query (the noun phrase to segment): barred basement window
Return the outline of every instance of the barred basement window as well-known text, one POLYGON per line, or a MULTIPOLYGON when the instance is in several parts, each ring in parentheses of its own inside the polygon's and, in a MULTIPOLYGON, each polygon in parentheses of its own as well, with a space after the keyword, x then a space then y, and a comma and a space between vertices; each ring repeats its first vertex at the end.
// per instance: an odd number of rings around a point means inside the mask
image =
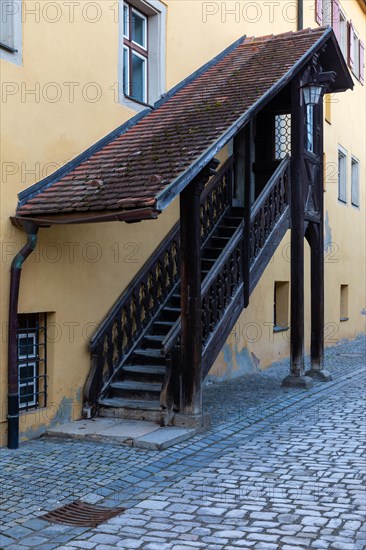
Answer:
POLYGON ((43 407, 47 405, 47 313, 34 313, 30 314, 18 314, 17 344, 18 370, 19 395, 19 407, 26 410, 43 407))
POLYGON ((291 153, 291 114, 280 114, 275 116, 275 159, 278 160, 283 159, 286 155, 291 153))

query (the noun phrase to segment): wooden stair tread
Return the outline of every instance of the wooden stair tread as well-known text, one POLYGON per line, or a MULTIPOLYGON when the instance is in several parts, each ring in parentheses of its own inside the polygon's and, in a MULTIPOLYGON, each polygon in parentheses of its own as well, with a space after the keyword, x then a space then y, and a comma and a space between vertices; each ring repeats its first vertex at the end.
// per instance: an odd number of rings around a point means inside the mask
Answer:
POLYGON ((155 365, 126 365, 125 367, 124 365, 122 372, 134 373, 143 374, 149 374, 164 375, 165 373, 165 366, 155 365))
POLYGON ((161 383, 146 382, 132 381, 124 380, 126 381, 118 381, 111 383, 110 387, 117 390, 131 390, 140 391, 157 392, 161 392, 161 383))
POLYGON ((143 410, 156 411, 161 411, 162 409, 158 400, 138 400, 122 398, 114 398, 105 398, 98 401, 100 406, 131 409, 143 410))
POLYGON ((144 336, 144 340, 157 341, 155 342, 162 341, 163 341, 164 337, 163 335, 156 335, 146 334, 148 335, 144 336))
POLYGON ((163 358, 163 356, 161 353, 160 349, 156 349, 152 348, 143 349, 139 348, 134 351, 134 355, 148 357, 159 358, 163 358))

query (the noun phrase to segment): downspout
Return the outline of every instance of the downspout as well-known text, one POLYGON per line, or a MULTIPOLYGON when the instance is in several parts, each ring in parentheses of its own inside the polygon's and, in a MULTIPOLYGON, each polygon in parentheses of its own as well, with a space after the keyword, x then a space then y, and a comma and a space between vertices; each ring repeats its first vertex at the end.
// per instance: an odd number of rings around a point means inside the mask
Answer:
POLYGON ((17 449, 19 445, 19 397, 18 374, 17 332, 18 301, 19 295, 21 272, 24 262, 35 249, 37 242, 38 226, 32 222, 24 221, 23 226, 27 235, 27 243, 14 258, 11 265, 10 297, 9 298, 9 320, 8 343, 8 449, 17 449))
POLYGON ((303 28, 303 0, 297 0, 297 30, 302 30, 303 28))

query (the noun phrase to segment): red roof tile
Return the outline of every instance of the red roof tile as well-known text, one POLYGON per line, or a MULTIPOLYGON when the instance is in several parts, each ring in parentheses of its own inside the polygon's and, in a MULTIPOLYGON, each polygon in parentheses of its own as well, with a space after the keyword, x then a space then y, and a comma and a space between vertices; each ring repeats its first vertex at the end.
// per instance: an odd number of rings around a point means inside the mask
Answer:
POLYGON ((41 187, 19 204, 17 215, 29 217, 71 213, 84 213, 129 210, 147 207, 162 208, 157 201, 167 187, 171 188, 188 169, 193 167, 208 149, 212 149, 211 159, 216 153, 214 145, 268 90, 279 82, 320 39, 330 35, 329 29, 319 28, 269 37, 246 39, 220 60, 175 93, 124 133, 114 139, 46 188, 41 187))

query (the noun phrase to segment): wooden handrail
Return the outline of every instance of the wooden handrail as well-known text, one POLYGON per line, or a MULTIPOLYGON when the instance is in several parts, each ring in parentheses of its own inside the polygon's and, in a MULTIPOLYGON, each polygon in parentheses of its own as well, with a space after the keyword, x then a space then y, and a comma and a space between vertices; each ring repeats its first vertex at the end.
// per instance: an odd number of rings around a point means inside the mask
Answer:
POLYGON ((230 156, 222 165, 215 175, 211 178, 207 184, 202 192, 201 197, 201 204, 203 203, 209 194, 213 189, 217 183, 227 171, 234 163, 234 157, 230 156))
POLYGON ((256 215, 266 200, 272 189, 274 183, 281 177, 282 173, 286 170, 290 163, 290 156, 287 154, 278 166, 258 196, 254 204, 253 208, 251 212, 251 219, 253 219, 256 215))

